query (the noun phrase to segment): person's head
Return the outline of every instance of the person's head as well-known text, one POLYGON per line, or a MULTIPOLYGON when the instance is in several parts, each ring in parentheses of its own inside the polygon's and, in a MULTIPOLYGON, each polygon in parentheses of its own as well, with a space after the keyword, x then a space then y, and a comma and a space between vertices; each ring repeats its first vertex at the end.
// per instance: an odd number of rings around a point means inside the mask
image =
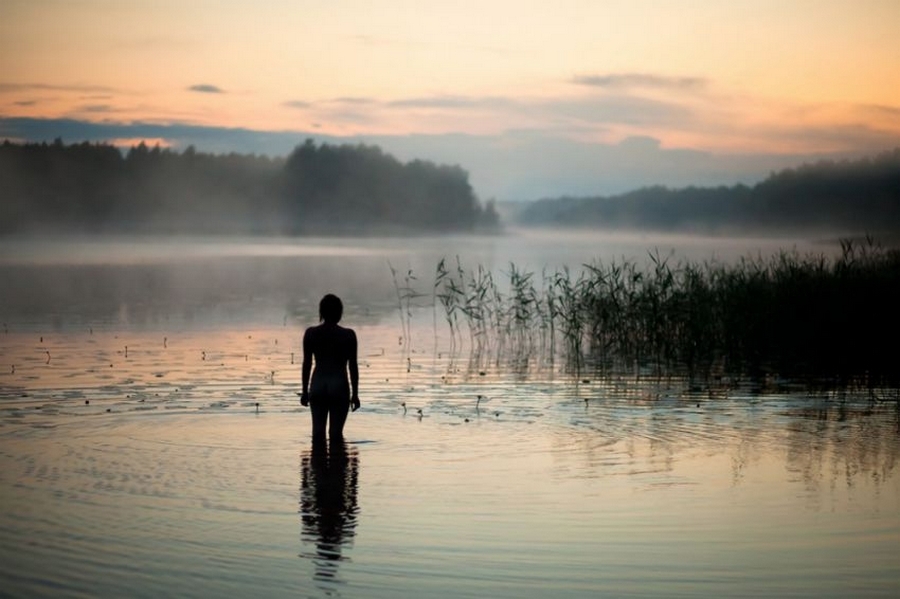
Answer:
POLYGON ((336 324, 341 320, 343 309, 342 301, 335 294, 327 294, 320 300, 319 309, 320 320, 332 324, 336 324))

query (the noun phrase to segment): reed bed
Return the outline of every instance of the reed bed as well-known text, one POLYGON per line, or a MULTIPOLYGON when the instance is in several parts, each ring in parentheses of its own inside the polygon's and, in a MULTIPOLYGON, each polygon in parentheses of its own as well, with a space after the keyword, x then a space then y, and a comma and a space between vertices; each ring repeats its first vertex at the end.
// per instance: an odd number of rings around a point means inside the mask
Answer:
MULTIPOLYGON (((442 259, 436 267, 431 295, 434 304, 435 338, 439 319, 449 327, 452 353, 468 348, 477 363, 483 355, 520 364, 535 359, 553 363, 557 359, 570 373, 621 374, 684 378, 697 389, 737 381, 796 383, 831 388, 897 389, 900 385, 897 344, 900 339, 900 251, 884 249, 870 239, 864 242, 842 241, 842 254, 836 259, 786 252, 770 258, 748 257, 734 264, 674 262, 672 258, 652 251, 645 265, 633 261, 591 262, 574 273, 567 268, 537 274, 510 264, 501 287, 494 275, 479 265, 472 269, 442 259)), ((398 287, 402 321, 408 334, 409 298, 427 296, 411 289, 415 278, 410 271, 398 287)))

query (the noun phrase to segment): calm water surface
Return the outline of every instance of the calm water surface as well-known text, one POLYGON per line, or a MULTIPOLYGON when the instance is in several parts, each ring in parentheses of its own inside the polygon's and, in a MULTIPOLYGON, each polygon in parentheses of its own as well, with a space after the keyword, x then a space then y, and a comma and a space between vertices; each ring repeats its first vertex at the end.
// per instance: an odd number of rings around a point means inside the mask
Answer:
MULTIPOLYGON (((900 414, 894 402, 735 388, 713 394, 693 394, 678 383, 568 375, 557 364, 529 362, 518 369, 447 353, 445 334, 435 331, 430 306, 414 310, 410 339, 402 339, 389 267, 431 273, 437 255, 457 255, 499 269, 512 260, 535 267, 642 254, 649 240, 621 238, 615 248, 589 236, 567 245, 536 234, 526 238, 455 240, 277 242, 91 243, 58 247, 5 242, 0 274, 13 283, 0 293, 0 593, 12 596, 155 597, 161 596, 422 597, 896 596, 900 589, 900 414), (298 405, 300 337, 322 292, 334 290, 349 299, 345 319, 359 334, 363 409, 350 416, 345 447, 312 448, 308 436, 308 413, 298 405)), ((771 241, 722 250, 716 240, 696 240, 675 249, 696 260, 778 250, 771 241)))

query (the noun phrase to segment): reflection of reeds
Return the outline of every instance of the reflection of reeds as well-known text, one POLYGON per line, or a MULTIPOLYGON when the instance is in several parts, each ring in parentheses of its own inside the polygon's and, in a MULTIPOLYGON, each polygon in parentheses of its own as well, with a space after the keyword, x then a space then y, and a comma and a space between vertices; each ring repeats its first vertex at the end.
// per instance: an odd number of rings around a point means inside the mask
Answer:
POLYGON ((449 269, 443 259, 437 266, 432 294, 436 310, 439 303, 450 331, 451 353, 463 344, 460 314, 464 319, 472 352, 478 356, 489 349, 513 361, 536 355, 552 359, 559 346, 569 366, 576 372, 588 366, 606 373, 640 372, 661 377, 680 376, 701 387, 721 378, 747 378, 759 381, 776 378, 836 386, 897 387, 900 383, 900 372, 895 366, 896 351, 890 350, 900 333, 900 252, 882 249, 870 240, 862 244, 844 240, 840 257, 834 260, 785 252, 771 258, 746 258, 734 264, 702 263, 671 263, 671 259, 652 252, 644 269, 629 261, 587 264, 575 275, 567 268, 541 274, 542 280, 535 286, 535 275, 510 264, 507 293, 502 293, 491 273, 480 266, 468 272, 457 259, 456 269, 449 269))

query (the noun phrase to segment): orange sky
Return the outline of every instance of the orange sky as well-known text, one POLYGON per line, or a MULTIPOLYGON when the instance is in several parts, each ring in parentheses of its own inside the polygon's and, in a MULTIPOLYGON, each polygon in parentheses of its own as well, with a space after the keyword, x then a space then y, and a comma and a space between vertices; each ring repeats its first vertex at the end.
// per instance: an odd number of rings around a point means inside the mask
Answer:
POLYGON ((335 135, 430 133, 496 134, 506 130, 536 130, 586 140, 616 142, 630 135, 649 135, 666 146, 739 151, 798 151, 854 149, 860 144, 900 134, 900 1, 609 2, 584 1, 434 2, 207 1, 5 0, 0 6, 0 115, 61 118, 95 121, 184 123, 271 130, 319 131, 335 135))

